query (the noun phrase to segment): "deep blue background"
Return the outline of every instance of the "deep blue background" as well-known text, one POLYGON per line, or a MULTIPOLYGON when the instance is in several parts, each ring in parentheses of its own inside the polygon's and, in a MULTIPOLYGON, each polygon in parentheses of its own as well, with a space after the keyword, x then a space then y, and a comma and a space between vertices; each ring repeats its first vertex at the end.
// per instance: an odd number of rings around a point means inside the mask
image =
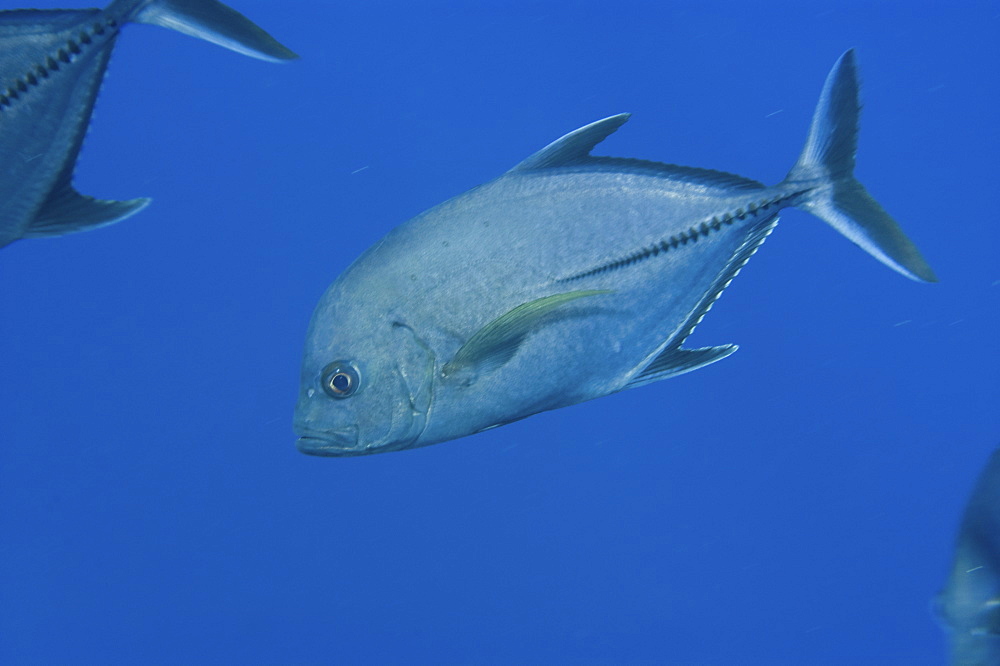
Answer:
POLYGON ((154 197, 152 207, 116 227, 61 238, 18 242, 0 252, 0 659, 3 663, 112 662, 642 662, 732 664, 942 664, 945 643, 928 608, 948 568, 954 529, 973 480, 1000 436, 998 39, 1000 2, 893 2, 280 2, 233 0, 233 4, 303 56, 287 66, 262 63, 160 28, 128 25, 117 47, 76 175, 80 191, 104 198, 154 197), (318 459, 297 453, 291 427, 302 341, 313 306, 337 273, 390 228, 427 207, 495 176, 565 132, 616 112, 633 111, 633 119, 598 152, 722 169, 771 183, 779 181, 798 155, 822 81, 839 53, 856 46, 865 86, 858 175, 924 251, 942 282, 924 286, 892 273, 806 213, 793 211, 697 330, 692 346, 740 343, 737 355, 705 370, 427 449, 356 459, 318 459))

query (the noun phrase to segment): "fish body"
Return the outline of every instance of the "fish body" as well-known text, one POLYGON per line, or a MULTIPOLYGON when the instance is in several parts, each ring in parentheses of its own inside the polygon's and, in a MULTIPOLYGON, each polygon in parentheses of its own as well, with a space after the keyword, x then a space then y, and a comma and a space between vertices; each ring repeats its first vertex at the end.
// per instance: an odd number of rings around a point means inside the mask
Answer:
POLYGON ((803 154, 784 182, 772 187, 728 173, 645 161, 591 156, 591 149, 628 120, 626 113, 601 120, 562 137, 495 180, 445 202, 400 225, 355 261, 330 287, 315 310, 308 334, 295 425, 301 451, 319 455, 354 455, 410 448, 457 438, 529 416, 692 371, 730 355, 736 345, 691 349, 681 346, 716 299, 777 224, 779 210, 792 205, 812 211, 887 264, 914 279, 933 280, 933 272, 896 224, 852 177, 858 106, 854 57, 848 51, 828 77, 803 154))
POLYGON ((73 171, 112 50, 123 26, 131 21, 162 25, 262 59, 275 60, 294 58, 294 54, 236 11, 214 0, 117 0, 103 10, 11 10, 0 12, 0 156, 0 248, 20 238, 58 235, 115 223, 141 210, 150 200, 104 201, 81 195, 72 186, 73 171))
POLYGON ((965 509, 955 546, 954 561, 946 586, 937 598, 938 613, 949 631, 951 642, 951 663, 955 666, 997 666, 1000 662, 1000 450, 995 450, 991 456, 980 476, 965 509))

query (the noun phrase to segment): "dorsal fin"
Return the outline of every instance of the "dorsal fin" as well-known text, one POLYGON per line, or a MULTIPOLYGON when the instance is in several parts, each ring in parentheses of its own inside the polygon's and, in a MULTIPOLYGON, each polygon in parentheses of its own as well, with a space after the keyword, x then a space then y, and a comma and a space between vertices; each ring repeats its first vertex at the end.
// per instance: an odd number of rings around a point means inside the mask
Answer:
POLYGON ((757 181, 734 174, 721 171, 632 158, 623 158, 599 156, 593 156, 586 160, 588 164, 597 167, 604 167, 621 172, 641 173, 670 179, 674 181, 682 181, 719 189, 733 189, 753 191, 766 189, 765 185, 757 181))
POLYGON ((627 113, 622 113, 594 122, 563 136, 529 157, 514 167, 511 171, 535 170, 577 164, 586 160, 593 148, 624 124, 631 116, 627 113))

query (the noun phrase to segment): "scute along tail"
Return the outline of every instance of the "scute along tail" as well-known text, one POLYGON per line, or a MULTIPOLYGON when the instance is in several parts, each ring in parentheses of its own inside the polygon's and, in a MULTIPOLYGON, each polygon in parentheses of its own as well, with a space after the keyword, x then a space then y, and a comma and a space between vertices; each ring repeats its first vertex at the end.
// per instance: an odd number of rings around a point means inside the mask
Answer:
POLYGON ((828 76, 814 114, 808 138, 799 159, 781 185, 807 191, 806 200, 795 205, 819 217, 880 261, 912 279, 932 282, 938 279, 919 251, 893 219, 854 177, 860 106, 858 92, 859 87, 854 52, 850 50, 841 56, 828 76))

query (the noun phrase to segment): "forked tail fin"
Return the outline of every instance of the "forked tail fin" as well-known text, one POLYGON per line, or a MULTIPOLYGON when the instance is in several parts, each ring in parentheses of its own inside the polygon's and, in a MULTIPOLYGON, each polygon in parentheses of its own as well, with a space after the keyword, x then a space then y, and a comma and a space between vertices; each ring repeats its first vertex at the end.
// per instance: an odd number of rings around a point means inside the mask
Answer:
POLYGON ((822 219, 880 261, 912 279, 931 282, 937 281, 936 276, 919 251, 893 219, 854 177, 860 105, 858 91, 859 87, 854 52, 850 49, 840 57, 827 78, 813 117, 809 135, 802 153, 782 185, 809 192, 796 206, 822 219))
POLYGON ((281 44, 265 31, 237 11, 217 0, 153 0, 140 9, 130 20, 162 26, 211 42, 240 53, 265 60, 276 61, 298 58, 296 54, 281 44))

